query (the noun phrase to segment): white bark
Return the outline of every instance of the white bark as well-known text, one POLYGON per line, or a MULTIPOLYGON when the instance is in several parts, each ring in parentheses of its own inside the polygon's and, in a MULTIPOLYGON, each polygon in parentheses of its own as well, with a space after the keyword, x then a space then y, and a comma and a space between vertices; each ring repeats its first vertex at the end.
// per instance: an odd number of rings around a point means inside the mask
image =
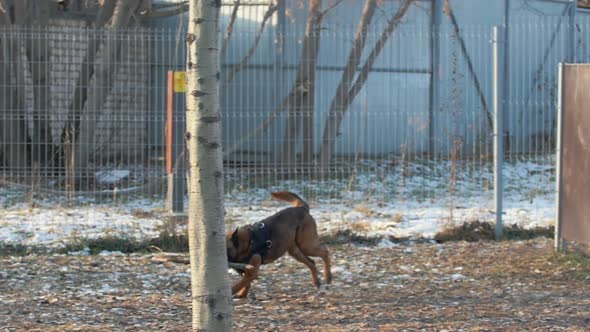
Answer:
POLYGON ((192 311, 193 316, 192 327, 194 331, 232 331, 232 301, 227 270, 228 266, 225 242, 223 216, 223 173, 219 103, 219 81, 220 77, 218 36, 219 24, 220 0, 208 1, 191 0, 189 4, 189 27, 187 37, 187 99, 186 120, 187 128, 186 139, 189 153, 188 172, 189 204, 189 240, 191 271, 192 311))

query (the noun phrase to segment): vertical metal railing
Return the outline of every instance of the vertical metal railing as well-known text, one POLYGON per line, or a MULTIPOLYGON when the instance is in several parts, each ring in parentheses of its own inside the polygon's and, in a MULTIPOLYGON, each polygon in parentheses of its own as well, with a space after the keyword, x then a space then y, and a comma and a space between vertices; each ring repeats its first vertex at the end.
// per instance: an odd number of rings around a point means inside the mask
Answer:
MULTIPOLYGON (((504 155, 505 182, 504 197, 507 203, 553 191, 551 173, 554 158, 556 63, 570 58, 573 39, 578 61, 590 61, 586 37, 590 25, 576 16, 575 33, 561 16, 522 23, 511 21, 508 36, 511 48, 507 58, 511 69, 494 83, 492 36, 489 26, 459 26, 458 31, 441 13, 439 25, 404 23, 393 33, 368 75, 367 81, 347 109, 335 141, 336 152, 330 164, 321 167, 315 158, 319 149, 328 112, 348 54, 355 25, 328 25, 319 33, 320 49, 315 75, 315 99, 312 113, 295 107, 275 113, 290 90, 301 62, 301 31, 290 29, 279 30, 284 45, 277 47, 275 28, 263 32, 258 46, 230 83, 226 75, 239 66, 256 39, 256 29, 234 31, 222 63, 221 84, 227 195, 264 192, 276 189, 292 189, 318 200, 345 200, 351 204, 367 201, 390 202, 427 202, 453 210, 464 205, 493 208, 494 156, 504 155), (510 131, 510 146, 501 153, 493 149, 492 130, 488 127, 484 103, 492 106, 498 83, 503 89, 499 102, 503 106, 504 131, 510 131), (312 155, 303 155, 303 148, 310 138, 286 133, 288 118, 311 125, 312 155), (277 159, 285 145, 293 147, 296 157, 290 164, 277 159), (525 172, 544 174, 540 183, 526 182, 525 172)), ((0 86, 3 97, 0 118, 3 125, 0 146, 0 179, 3 187, 26 193, 39 192, 39 196, 84 202, 138 198, 162 200, 166 192, 165 136, 167 71, 182 71, 184 64, 184 41, 176 29, 147 28, 107 32, 75 27, 15 28, 0 30, 1 39, 14 41, 11 57, 0 57, 5 72, 0 86), (82 67, 91 72, 94 64, 84 61, 89 40, 116 40, 122 51, 113 64, 112 83, 95 86, 108 94, 105 103, 97 110, 85 112, 83 100, 77 100, 80 110, 72 107, 82 67), (82 119, 95 126, 95 135, 82 146, 92 152, 92 163, 86 168, 77 168, 69 148, 83 143, 74 129, 82 119), (46 45, 39 40, 46 39, 49 56, 43 64, 26 58, 26 45, 46 45), (48 67, 48 81, 36 87, 30 70, 48 67), (37 92, 46 91, 48 106, 38 107, 37 92), (83 176, 93 178, 81 186, 83 176)), ((367 43, 356 76, 360 71, 366 56, 381 35, 384 22, 367 30, 367 43)), ((182 113, 173 113, 172 122, 181 129, 185 122, 182 113)), ((180 137, 174 147, 179 152, 185 148, 180 137)), ((90 80, 84 87, 92 94, 90 80)))
POLYGON ((505 46, 504 34, 503 27, 495 26, 492 33, 493 53, 493 99, 494 121, 494 199, 495 221, 495 235, 496 239, 501 239, 503 235, 502 209, 503 197, 503 176, 502 172, 504 155, 503 144, 504 140, 503 121, 505 111, 504 80, 504 67, 503 65, 505 46))

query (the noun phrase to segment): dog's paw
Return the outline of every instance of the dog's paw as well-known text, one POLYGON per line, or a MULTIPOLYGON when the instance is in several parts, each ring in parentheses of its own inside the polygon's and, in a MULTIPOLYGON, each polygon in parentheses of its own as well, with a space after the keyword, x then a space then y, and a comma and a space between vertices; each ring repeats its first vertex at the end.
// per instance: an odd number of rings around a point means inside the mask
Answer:
POLYGON ((312 278, 312 283, 315 287, 319 289, 321 286, 321 282, 318 280, 313 280, 312 278))
POLYGON ((318 289, 318 293, 321 294, 326 294, 329 290, 330 289, 329 285, 325 284, 322 284, 318 289))
POLYGON ((241 291, 233 295, 233 298, 236 299, 243 299, 247 298, 248 294, 252 294, 252 293, 241 291))

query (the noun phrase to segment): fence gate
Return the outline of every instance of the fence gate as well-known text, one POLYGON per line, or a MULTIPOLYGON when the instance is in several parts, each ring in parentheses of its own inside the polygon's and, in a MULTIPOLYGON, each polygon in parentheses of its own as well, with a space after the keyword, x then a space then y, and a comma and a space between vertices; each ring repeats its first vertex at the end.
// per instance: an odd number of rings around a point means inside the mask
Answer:
POLYGON ((557 219, 555 240, 557 249, 567 251, 576 251, 590 254, 590 92, 590 64, 561 64, 559 68, 559 108, 558 121, 557 192, 557 219))

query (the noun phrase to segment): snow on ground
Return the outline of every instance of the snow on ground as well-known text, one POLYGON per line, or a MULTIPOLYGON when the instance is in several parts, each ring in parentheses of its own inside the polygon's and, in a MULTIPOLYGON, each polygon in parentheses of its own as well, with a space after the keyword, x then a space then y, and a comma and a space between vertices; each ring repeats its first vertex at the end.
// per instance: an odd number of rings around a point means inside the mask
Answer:
POLYGON ((27 203, 22 203, 0 210, 0 243, 13 244, 54 246, 60 246, 69 241, 111 236, 138 238, 146 238, 158 236, 162 219, 156 215, 147 217, 138 211, 150 211, 162 206, 152 202, 139 200, 123 206, 93 205, 85 205, 77 207, 56 206, 40 204, 34 208, 29 208, 27 203))
MULTIPOLYGON (((402 172, 397 168, 385 168, 381 165, 368 165, 377 171, 357 174, 352 178, 317 181, 278 181, 264 188, 253 188, 246 190, 231 189, 226 192, 225 207, 228 227, 251 223, 267 217, 285 207, 284 203, 271 201, 269 192, 277 190, 293 190, 308 200, 321 234, 348 229, 365 236, 431 237, 444 227, 474 220, 493 221, 493 179, 490 167, 463 168, 458 171, 454 182, 448 181, 453 171, 449 162, 440 161, 413 165, 402 172), (314 198, 306 197, 306 193, 313 193, 314 198)), ((87 199, 79 199, 79 206, 69 206, 55 198, 24 202, 22 191, 0 186, 0 243, 60 247, 69 241, 108 236, 142 239, 158 236, 165 218, 162 200, 135 199, 125 203, 92 203, 87 199)), ((504 224, 517 224, 527 228, 553 225, 555 212, 554 171, 552 159, 539 162, 519 161, 507 163, 504 170, 504 224)), ((379 246, 391 246, 392 242, 382 241, 379 246)))

